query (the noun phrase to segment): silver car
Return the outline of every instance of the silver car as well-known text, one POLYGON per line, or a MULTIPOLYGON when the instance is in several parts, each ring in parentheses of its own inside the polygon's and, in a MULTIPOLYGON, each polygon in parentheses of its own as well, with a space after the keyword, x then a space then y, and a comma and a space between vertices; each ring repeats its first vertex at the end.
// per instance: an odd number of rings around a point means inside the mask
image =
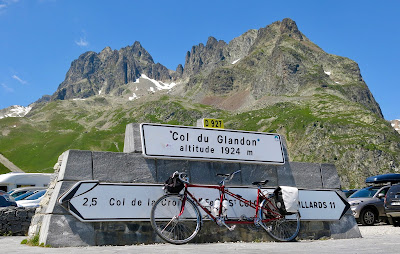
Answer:
POLYGON ((390 187, 390 185, 386 185, 382 186, 370 186, 359 190, 352 194, 348 199, 351 209, 356 220, 363 225, 373 225, 377 222, 382 221, 387 221, 386 214, 384 208, 384 200, 386 193, 390 187))

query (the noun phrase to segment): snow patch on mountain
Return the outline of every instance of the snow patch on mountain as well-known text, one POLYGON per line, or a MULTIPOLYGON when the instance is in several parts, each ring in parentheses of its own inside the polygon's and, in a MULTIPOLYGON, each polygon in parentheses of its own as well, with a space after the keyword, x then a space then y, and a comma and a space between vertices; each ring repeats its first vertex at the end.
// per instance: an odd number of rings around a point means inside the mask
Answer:
POLYGON ((231 63, 233 65, 237 63, 240 59, 240 58, 236 60, 231 63))
POLYGON ((132 96, 128 98, 129 100, 130 101, 141 98, 139 97, 138 97, 134 92, 132 96))
POLYGON ((15 105, 8 108, 1 110, 0 111, 0 119, 8 117, 23 117, 27 114, 29 113, 32 108, 31 106, 26 107, 17 105, 15 105))
POLYGON ((397 119, 389 121, 391 122, 391 126, 398 132, 400 133, 400 119, 397 119))
POLYGON ((172 89, 175 85, 176 87, 176 83, 173 82, 169 84, 168 83, 164 83, 160 81, 155 80, 148 77, 144 74, 143 75, 142 73, 141 78, 146 79, 150 81, 155 85, 158 90, 164 90, 169 89, 167 90, 172 89))

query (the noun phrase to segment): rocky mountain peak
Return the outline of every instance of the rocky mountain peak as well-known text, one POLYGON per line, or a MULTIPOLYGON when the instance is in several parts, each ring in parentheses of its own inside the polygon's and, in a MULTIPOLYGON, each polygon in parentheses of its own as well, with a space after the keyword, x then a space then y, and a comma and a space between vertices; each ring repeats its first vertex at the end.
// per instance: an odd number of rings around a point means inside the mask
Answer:
POLYGON ((227 53, 226 55, 227 61, 230 64, 238 62, 241 59, 245 57, 249 54, 251 48, 255 41, 256 40, 258 31, 255 29, 251 29, 245 33, 240 36, 235 38, 230 41, 226 49, 227 53))
POLYGON ((133 45, 131 46, 129 46, 121 50, 122 51, 126 50, 131 52, 134 58, 135 56, 136 60, 145 62, 150 63, 154 63, 154 61, 152 57, 147 50, 144 49, 139 41, 135 41, 133 45))
POLYGON ((286 35, 291 38, 302 42, 305 38, 298 28, 296 24, 293 20, 287 18, 281 21, 278 21, 268 26, 257 31, 258 30, 253 29, 234 39, 228 44, 221 40, 219 41, 210 35, 205 46, 201 43, 198 45, 192 47, 191 51, 186 54, 185 64, 183 76, 188 77, 203 71, 208 72, 218 66, 224 65, 228 65, 243 58, 261 44, 269 43, 272 41, 277 41, 282 35, 286 35))
MULTIPOLYGON (((382 117, 380 108, 361 76, 358 64, 347 58, 331 55, 325 52, 303 35, 293 20, 288 18, 278 21, 258 30, 250 30, 227 44, 212 37, 208 39, 206 46, 202 44, 193 47, 191 52, 187 52, 183 76, 190 77, 185 89, 189 91, 196 84, 202 84, 201 96, 195 95, 197 100, 202 103, 206 103, 216 100, 214 96, 234 96, 234 94, 246 94, 246 98, 232 102, 229 108, 237 109, 248 105, 248 101, 256 101, 268 96, 310 96, 320 93, 329 93, 347 100, 363 104, 368 109, 382 117)), ((226 103, 218 100, 222 108, 227 108, 226 103)))
POLYGON ((113 54, 113 53, 112 49, 108 46, 104 48, 99 54, 99 58, 103 61, 104 61, 113 54))
POLYGON ((100 55, 108 55, 112 54, 113 50, 108 46, 104 48, 100 53, 100 55))
POLYGON ((281 34, 287 34, 289 37, 294 38, 301 41, 302 39, 303 41, 303 36, 301 32, 299 30, 295 21, 294 21, 289 18, 284 18, 286 19, 283 19, 280 25, 280 30, 281 34))
POLYGON ((225 58, 224 50, 227 45, 223 40, 218 41, 213 37, 209 37, 207 41, 206 46, 202 43, 196 46, 193 46, 190 52, 187 52, 185 61, 185 65, 183 73, 183 77, 188 77, 196 74, 202 71, 206 71, 210 70, 221 63, 225 58))
POLYGON ((119 50, 113 50, 109 47, 104 48, 100 53, 90 51, 82 54, 78 59, 73 61, 64 81, 60 85, 57 90, 52 96, 52 100, 61 100, 75 98, 85 98, 102 93, 120 95, 121 91, 119 87, 130 82, 134 82, 143 74, 150 78, 158 80, 170 80, 171 76, 169 70, 164 66, 159 63, 155 64, 151 55, 142 46, 137 40, 132 46, 128 46, 119 50))

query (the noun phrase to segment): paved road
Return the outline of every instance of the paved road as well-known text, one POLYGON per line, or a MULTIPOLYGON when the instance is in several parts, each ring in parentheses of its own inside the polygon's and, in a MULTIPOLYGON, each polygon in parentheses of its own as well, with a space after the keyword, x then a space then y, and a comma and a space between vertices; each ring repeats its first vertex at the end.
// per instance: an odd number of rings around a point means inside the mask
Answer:
POLYGON ((178 246, 169 244, 140 245, 128 246, 79 247, 57 248, 50 248, 32 247, 19 244, 26 237, 0 237, 0 243, 1 253, 22 253, 26 254, 35 253, 80 253, 94 253, 98 254, 105 253, 154 253, 158 254, 165 253, 188 253, 192 254, 199 253, 239 253, 243 254, 250 253, 266 253, 270 254, 279 253, 308 253, 341 253, 345 254, 360 253, 371 253, 376 254, 383 253, 387 254, 394 253, 400 253, 400 227, 395 227, 387 225, 379 225, 370 227, 362 226, 359 227, 364 238, 337 240, 303 241, 298 242, 284 243, 269 242, 263 243, 241 243, 243 242, 229 243, 201 244, 187 244, 178 246))
POLYGON ((0 163, 2 164, 12 172, 25 172, 23 171, 10 161, 7 158, 1 154, 0 155, 0 163))

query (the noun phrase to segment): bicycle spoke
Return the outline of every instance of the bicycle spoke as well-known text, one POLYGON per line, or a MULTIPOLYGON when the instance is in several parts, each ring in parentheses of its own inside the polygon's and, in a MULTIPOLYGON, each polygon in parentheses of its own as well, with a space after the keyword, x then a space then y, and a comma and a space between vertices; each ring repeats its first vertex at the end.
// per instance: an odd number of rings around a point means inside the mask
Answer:
POLYGON ((161 231, 161 233, 164 232, 164 231, 176 218, 177 217, 173 217, 161 231))
POLYGON ((296 214, 296 219, 292 220, 287 220, 284 215, 281 215, 275 205, 273 197, 269 199, 264 201, 262 212, 260 214, 263 220, 270 219, 270 221, 262 224, 263 228, 266 229, 267 233, 275 240, 280 241, 291 241, 295 239, 299 231, 300 227, 300 221, 299 214, 296 214))
POLYGON ((152 226, 155 231, 161 238, 170 243, 179 244, 185 243, 191 240, 197 233, 200 229, 200 213, 196 205, 192 201, 187 199, 182 213, 182 202, 183 196, 180 195, 168 194, 157 200, 153 207, 151 214, 151 220, 152 226))

